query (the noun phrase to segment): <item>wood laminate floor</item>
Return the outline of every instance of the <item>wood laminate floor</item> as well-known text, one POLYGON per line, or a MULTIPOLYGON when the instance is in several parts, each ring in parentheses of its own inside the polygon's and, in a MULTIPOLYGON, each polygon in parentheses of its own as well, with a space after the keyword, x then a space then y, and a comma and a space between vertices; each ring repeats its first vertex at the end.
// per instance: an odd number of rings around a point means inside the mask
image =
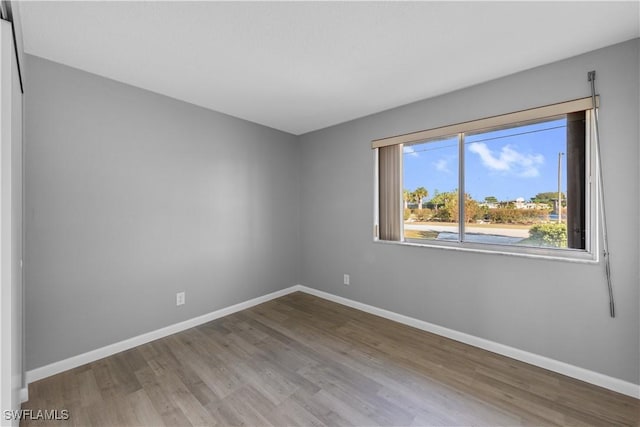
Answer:
POLYGON ((639 425, 640 401, 523 363, 312 296, 298 292, 31 384, 26 409, 68 409, 71 418, 65 422, 23 421, 21 425, 123 426, 127 425, 170 426, 258 425, 262 426, 383 425, 408 426, 451 425, 639 425))

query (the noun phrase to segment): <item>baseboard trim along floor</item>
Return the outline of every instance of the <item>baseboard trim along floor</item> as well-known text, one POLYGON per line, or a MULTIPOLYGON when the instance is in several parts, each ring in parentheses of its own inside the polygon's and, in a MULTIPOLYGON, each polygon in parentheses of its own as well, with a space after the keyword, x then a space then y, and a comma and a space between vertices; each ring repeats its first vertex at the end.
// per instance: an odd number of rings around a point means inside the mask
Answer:
POLYGON ((639 399, 640 399, 640 385, 635 384, 563 362, 478 337, 383 309, 362 303, 304 286, 300 286, 297 290, 322 298, 413 327, 505 356, 570 377, 639 399))
POLYGON ((109 356, 191 328, 211 321, 246 309, 277 298, 299 290, 298 286, 294 286, 227 307, 213 311, 209 313, 152 331, 118 342, 56 362, 26 372, 26 382, 28 384, 109 356))
MULTIPOLYGON (((112 344, 38 368, 26 372, 26 380, 28 384, 146 343, 211 321, 297 291, 303 292, 416 328, 502 355, 626 395, 640 399, 640 385, 629 382, 576 366, 451 329, 332 294, 301 285, 296 285, 291 287, 224 308, 153 331, 112 344)), ((28 392, 21 392, 21 399, 28 400, 28 392)))

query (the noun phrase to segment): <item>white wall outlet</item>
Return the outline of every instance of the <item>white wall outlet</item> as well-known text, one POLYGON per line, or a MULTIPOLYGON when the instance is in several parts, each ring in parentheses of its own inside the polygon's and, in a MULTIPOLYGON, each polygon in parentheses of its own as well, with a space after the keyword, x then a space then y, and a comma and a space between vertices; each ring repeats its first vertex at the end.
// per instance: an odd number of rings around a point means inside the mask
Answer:
POLYGON ((184 291, 182 292, 178 292, 176 295, 176 305, 179 306, 185 304, 185 293, 184 291))
POLYGON ((350 275, 348 274, 344 274, 344 285, 349 285, 350 283, 350 275))

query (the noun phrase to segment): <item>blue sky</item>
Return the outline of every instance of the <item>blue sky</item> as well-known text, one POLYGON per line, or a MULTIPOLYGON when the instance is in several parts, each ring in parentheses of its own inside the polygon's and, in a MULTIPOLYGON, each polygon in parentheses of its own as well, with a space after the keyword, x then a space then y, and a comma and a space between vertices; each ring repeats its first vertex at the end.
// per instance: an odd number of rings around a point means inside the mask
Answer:
MULTIPOLYGON (((566 119, 562 119, 473 135, 465 135, 465 191, 475 199, 480 201, 489 196, 494 196, 500 200, 514 200, 521 197, 527 200, 541 192, 557 191, 558 153, 566 151, 566 119)), ((432 142, 405 146, 403 159, 404 181, 404 188, 412 191, 421 186, 425 187, 429 193, 427 200, 432 197, 436 189, 440 192, 451 191, 458 187, 458 154, 457 137, 432 142)), ((566 193, 566 155, 562 155, 562 191, 566 193)))

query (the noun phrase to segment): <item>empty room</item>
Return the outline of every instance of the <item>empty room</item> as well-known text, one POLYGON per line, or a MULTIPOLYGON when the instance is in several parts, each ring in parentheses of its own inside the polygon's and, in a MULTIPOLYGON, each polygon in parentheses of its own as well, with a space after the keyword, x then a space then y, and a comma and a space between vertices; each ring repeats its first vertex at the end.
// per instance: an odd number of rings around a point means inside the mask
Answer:
POLYGON ((1 1, 0 8, 0 402, 2 426, 638 426, 640 417, 640 1, 500 2, 466 1, 421 2, 1 1))

